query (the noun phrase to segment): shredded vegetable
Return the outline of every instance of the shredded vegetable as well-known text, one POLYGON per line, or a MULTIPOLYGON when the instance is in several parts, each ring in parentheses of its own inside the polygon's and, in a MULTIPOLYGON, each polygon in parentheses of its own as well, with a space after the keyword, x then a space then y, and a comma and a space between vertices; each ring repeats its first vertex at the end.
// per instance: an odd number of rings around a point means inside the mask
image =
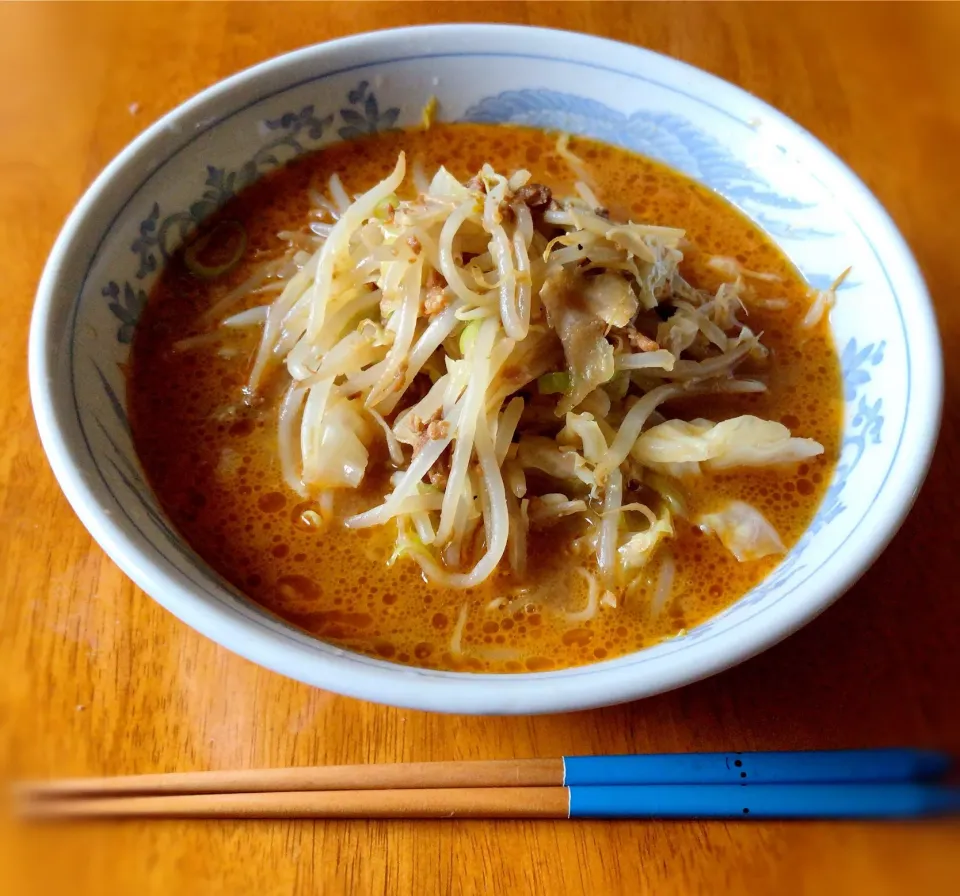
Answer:
MULTIPOLYGON (((582 161, 561 137, 556 151, 577 173, 576 195, 561 200, 522 169, 505 176, 486 165, 464 184, 442 168, 431 178, 400 155, 394 171, 358 198, 350 198, 338 177, 331 179, 326 197, 312 187, 315 220, 302 239, 291 233, 288 266, 248 280, 250 293, 279 278, 281 291, 236 314, 232 294, 219 301, 216 323, 225 328, 263 328, 245 394, 251 402, 279 376, 286 385, 278 422, 278 453, 285 481, 316 508, 317 523, 330 521, 339 490, 358 488, 377 467, 388 486, 380 501, 342 519, 347 528, 395 525, 397 536, 392 562, 416 562, 430 581, 463 589, 481 584, 502 565, 523 577, 531 534, 554 527, 584 558, 587 605, 565 613, 569 621, 586 621, 598 612, 617 609, 636 574, 661 552, 651 597, 657 613, 668 603, 677 569, 668 544, 687 513, 681 477, 731 467, 799 462, 824 451, 816 441, 794 437, 784 425, 747 415, 719 422, 675 419, 670 403, 689 395, 763 391, 763 343, 745 324, 744 279, 775 281, 777 276, 743 269, 732 259, 714 259, 714 267, 736 279, 712 293, 689 284, 680 273, 684 230, 610 219, 590 183, 582 161)), ((744 561, 783 549, 777 533, 745 504, 698 520, 744 561)), ((460 653, 466 604, 451 636, 450 653, 460 653)), ((200 239, 187 261, 196 264, 206 245, 200 239)), ((229 268, 222 265, 194 272, 215 277, 229 268)))

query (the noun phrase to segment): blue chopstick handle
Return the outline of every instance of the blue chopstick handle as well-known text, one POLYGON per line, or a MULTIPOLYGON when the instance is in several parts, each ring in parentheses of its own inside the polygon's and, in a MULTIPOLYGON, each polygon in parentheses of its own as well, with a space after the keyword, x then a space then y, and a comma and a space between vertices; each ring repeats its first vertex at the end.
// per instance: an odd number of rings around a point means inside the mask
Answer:
POLYGON ((942 777, 950 768, 950 758, 945 754, 928 750, 892 749, 818 751, 665 754, 564 757, 564 784, 568 786, 587 785, 673 784, 716 784, 884 782, 933 780, 942 777))
POLYGON ((793 819, 906 819, 960 813, 960 790, 912 783, 893 784, 804 785, 772 784, 748 786, 728 785, 689 785, 592 786, 570 788, 570 818, 592 818, 793 819))

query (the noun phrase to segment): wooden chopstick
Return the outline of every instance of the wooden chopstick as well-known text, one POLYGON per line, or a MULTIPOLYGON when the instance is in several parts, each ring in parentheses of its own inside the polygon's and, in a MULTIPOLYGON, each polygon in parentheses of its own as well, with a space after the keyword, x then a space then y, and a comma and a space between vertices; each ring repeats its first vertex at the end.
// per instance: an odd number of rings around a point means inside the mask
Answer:
POLYGON ((555 758, 467 761, 453 761, 302 767, 254 770, 237 770, 69 779, 22 784, 17 788, 21 799, 39 799, 95 796, 256 793, 263 792, 342 791, 463 788, 526 787, 563 785, 564 759, 555 758))
POLYGON ((195 772, 60 780, 22 784, 17 789, 22 800, 126 796, 427 789, 667 784, 856 783, 936 780, 950 768, 950 756, 936 751, 902 748, 863 750, 755 752, 617 755, 470 761, 452 761, 195 772))
POLYGON ((34 820, 102 818, 467 818, 567 818, 569 809, 568 787, 487 787, 466 788, 287 792, 275 793, 233 793, 31 800, 22 805, 22 816, 34 820))
POLYGON ((658 818, 747 819, 768 818, 819 819, 901 819, 960 813, 960 789, 914 782, 823 784, 698 784, 554 787, 470 788, 210 794, 30 800, 22 813, 37 821, 87 818, 227 818, 231 819, 328 818, 352 819, 497 818, 521 819, 658 818))

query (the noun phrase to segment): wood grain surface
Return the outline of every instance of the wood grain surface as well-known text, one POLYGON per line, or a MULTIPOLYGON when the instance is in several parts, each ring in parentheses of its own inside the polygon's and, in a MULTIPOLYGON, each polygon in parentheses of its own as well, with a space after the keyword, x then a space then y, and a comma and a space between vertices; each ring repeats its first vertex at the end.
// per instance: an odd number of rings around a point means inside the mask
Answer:
MULTIPOLYGON (((520 757, 619 751, 809 748, 904 744, 960 747, 960 606, 957 471, 960 460, 960 7, 952 4, 801 4, 415 3, 0 5, 0 297, 0 773, 9 778, 356 762, 520 757), (102 166, 145 126, 200 89, 247 65, 312 42, 379 27, 452 20, 520 22, 588 31, 658 49, 740 84, 794 117, 850 163, 888 208, 919 259, 936 302, 946 354, 947 390, 942 436, 929 479, 906 525, 871 571, 835 606, 790 640, 732 671, 670 694, 620 707, 574 715, 505 719, 437 716, 364 704, 293 683, 234 656, 186 628, 139 591, 113 566, 77 521, 48 469, 33 424, 26 383, 26 337, 36 280, 63 218, 102 166)), ((0 821, 0 893, 483 894, 946 892, 960 869, 960 837, 955 825, 489 822, 158 821, 27 828, 0 821)))

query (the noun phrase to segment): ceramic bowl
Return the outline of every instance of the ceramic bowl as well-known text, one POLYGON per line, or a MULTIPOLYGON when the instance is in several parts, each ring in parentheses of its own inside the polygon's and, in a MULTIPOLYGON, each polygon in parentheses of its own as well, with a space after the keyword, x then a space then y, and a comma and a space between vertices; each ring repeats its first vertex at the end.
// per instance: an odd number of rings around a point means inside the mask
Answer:
POLYGON ((917 265, 889 217, 858 178, 818 141, 770 106, 711 75, 652 52, 579 34, 504 26, 450 25, 365 34, 304 49, 258 65, 208 89, 152 125, 112 162, 84 195, 57 239, 39 286, 30 339, 30 385, 40 435, 53 469, 77 514, 109 556, 145 591, 188 625, 243 657, 295 679, 363 699, 429 710, 480 713, 532 713, 574 710, 645 697, 702 678, 757 654, 809 621, 846 590, 880 553, 909 510, 927 469, 938 427, 943 382, 933 309, 917 265), (436 95, 444 120, 516 123, 583 134, 658 158, 719 192, 771 235, 813 285, 824 287, 844 268, 853 266, 830 319, 842 360, 845 413, 842 455, 823 505, 809 529, 774 573, 730 608, 684 635, 620 659, 562 671, 498 676, 419 670, 357 655, 314 639, 264 612, 208 568, 173 529, 146 483, 127 429, 124 367, 137 317, 166 258, 186 233, 244 185, 300 153, 386 128, 416 124, 429 96, 436 95))

